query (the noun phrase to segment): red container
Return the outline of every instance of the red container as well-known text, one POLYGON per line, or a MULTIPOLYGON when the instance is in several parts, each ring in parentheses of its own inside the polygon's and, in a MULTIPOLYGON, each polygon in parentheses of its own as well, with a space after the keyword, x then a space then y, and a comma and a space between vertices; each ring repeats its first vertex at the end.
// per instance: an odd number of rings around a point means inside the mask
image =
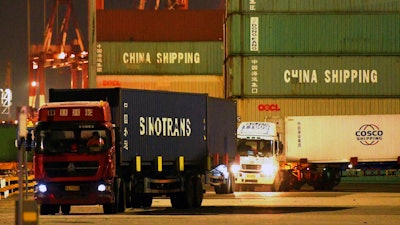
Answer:
POLYGON ((121 10, 97 10, 97 41, 222 41, 223 37, 223 27, 225 12, 224 10, 193 10, 155 11, 121 10))

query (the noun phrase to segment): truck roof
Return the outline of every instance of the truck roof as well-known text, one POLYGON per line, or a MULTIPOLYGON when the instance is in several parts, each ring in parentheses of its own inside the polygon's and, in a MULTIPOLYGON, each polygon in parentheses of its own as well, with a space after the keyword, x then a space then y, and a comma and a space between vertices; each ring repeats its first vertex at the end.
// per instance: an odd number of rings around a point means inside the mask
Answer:
POLYGON ((273 139, 277 137, 276 127, 276 123, 266 122, 242 122, 239 126, 237 130, 237 137, 241 139, 258 139, 269 140, 273 139))
POLYGON ((39 110, 38 117, 38 121, 93 121, 101 121, 105 122, 107 121, 111 121, 111 115, 110 108, 108 102, 102 101, 80 101, 76 102, 55 102, 47 103, 41 106, 39 110))

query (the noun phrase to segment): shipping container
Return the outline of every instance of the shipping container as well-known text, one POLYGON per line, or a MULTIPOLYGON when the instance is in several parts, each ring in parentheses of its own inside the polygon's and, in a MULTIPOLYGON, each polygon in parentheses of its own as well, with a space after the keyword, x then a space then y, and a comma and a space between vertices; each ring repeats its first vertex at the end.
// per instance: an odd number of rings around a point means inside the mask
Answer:
POLYGON ((227 0, 227 10, 228 14, 235 13, 255 13, 278 12, 282 12, 286 13, 291 12, 363 12, 400 12, 400 2, 395 0, 322 0, 324 1, 318 0, 227 0))
POLYGON ((228 89, 231 96, 236 97, 345 97, 358 97, 362 98, 379 97, 396 97, 400 96, 400 56, 246 56, 238 57, 230 57, 226 62, 227 76, 233 79, 228 82, 228 89))
POLYGON ((104 8, 109 9, 115 8, 113 9, 122 8, 126 9, 128 8, 132 10, 197 10, 204 9, 208 10, 217 9, 225 9, 225 0, 182 0, 174 1, 168 0, 170 1, 162 0, 164 1, 154 0, 144 0, 146 1, 141 0, 119 1, 112 1, 96 0, 99 2, 103 2, 104 8))
POLYGON ((96 77, 96 87, 101 88, 112 88, 116 87, 137 89, 169 91, 208 94, 210 97, 225 98, 225 81, 224 76, 219 75, 134 75, 136 76, 128 75, 102 75, 96 77))
POLYGON ((269 118, 274 118, 278 117, 283 118, 287 116, 309 116, 344 115, 360 115, 383 114, 400 114, 400 98, 243 98, 239 99, 235 99, 237 105, 238 121, 264 121, 269 118))
POLYGON ((305 157, 309 163, 325 163, 329 162, 344 163, 349 162, 351 158, 357 157, 358 162, 397 162, 400 152, 399 153, 400 140, 398 137, 398 128, 400 125, 400 115, 363 115, 341 116, 321 116, 299 117, 289 117, 285 118, 285 154, 287 161, 298 161, 305 157))
POLYGON ((108 101, 112 109, 113 121, 119 130, 122 151, 121 161, 128 163, 134 161, 137 155, 141 156, 143 162, 152 162, 159 155, 163 156, 163 160, 167 162, 174 162, 180 156, 185 156, 185 161, 189 165, 205 166, 207 155, 230 153, 234 154, 236 142, 235 138, 236 124, 236 106, 232 101, 211 98, 204 94, 183 93, 115 88, 106 89, 69 89, 49 89, 49 102, 79 101, 96 101, 103 100, 108 101), (179 126, 179 133, 171 133, 172 125, 178 125, 178 121, 182 126, 185 121, 185 127, 179 126), (232 135, 220 131, 222 130, 233 130, 232 135))
POLYGON ((0 143, 0 162, 17 162, 18 160, 18 150, 15 146, 15 141, 17 137, 17 125, 5 124, 1 125, 0 126, 0 136, 2 137, 2 141, 0 143))
MULTIPOLYGON (((0 144, 0 162, 18 162, 18 150, 16 146, 15 145, 15 141, 17 137, 17 132, 18 128, 17 125, 13 124, 0 124, 0 137, 2 137, 2 140, 0 144)), ((28 162, 32 162, 32 155, 34 155, 30 152, 26 152, 26 155, 28 162)))
POLYGON ((133 75, 137 74, 142 75, 146 74, 157 75, 176 75, 181 74, 185 75, 189 74, 191 75, 198 74, 202 75, 209 74, 215 75, 218 74, 222 75, 223 61, 223 41, 210 41, 208 42, 98 42, 96 52, 96 65, 97 75, 107 74, 120 75, 133 75))
POLYGON ((98 10, 96 16, 97 26, 96 35, 97 41, 165 41, 223 41, 223 27, 225 10, 163 10, 159 11, 147 10, 142 11, 125 9, 113 10, 98 10))
POLYGON ((334 12, 324 13, 309 12, 305 13, 281 13, 259 14, 236 14, 228 16, 226 24, 227 34, 226 33, 227 55, 247 54, 254 55, 356 55, 397 55, 400 51, 400 33, 396 31, 400 30, 400 12, 394 13, 385 13, 381 12, 373 13, 360 12, 354 13, 340 13, 334 12))

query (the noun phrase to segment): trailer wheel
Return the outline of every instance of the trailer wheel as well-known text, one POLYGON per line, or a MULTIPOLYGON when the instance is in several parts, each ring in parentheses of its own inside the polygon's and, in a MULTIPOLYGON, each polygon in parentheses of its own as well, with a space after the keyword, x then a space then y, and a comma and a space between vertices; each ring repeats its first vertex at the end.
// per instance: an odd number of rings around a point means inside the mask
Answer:
POLYGON ((141 202, 141 206, 147 208, 151 207, 152 203, 153 197, 148 195, 144 195, 143 197, 142 195, 141 202))
POLYGON ((175 208, 179 209, 184 208, 183 201, 182 193, 175 193, 170 195, 170 201, 173 208, 175 208))
POLYGON ((185 191, 183 192, 181 192, 173 194, 170 197, 171 204, 173 208, 183 209, 184 208, 191 208, 193 207, 194 195, 195 194, 194 190, 193 177, 187 177, 185 180, 185 185, 184 183, 185 191))
POLYGON ((202 203, 203 199, 204 192, 203 191, 202 181, 200 177, 195 177, 193 178, 194 188, 194 192, 193 207, 200 207, 202 203))

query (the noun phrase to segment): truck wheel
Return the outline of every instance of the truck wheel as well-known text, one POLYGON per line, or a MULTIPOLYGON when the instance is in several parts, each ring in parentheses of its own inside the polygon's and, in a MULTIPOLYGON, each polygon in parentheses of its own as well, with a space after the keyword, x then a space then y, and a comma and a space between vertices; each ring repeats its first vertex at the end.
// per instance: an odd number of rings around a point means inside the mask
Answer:
POLYGON ((103 210, 104 214, 113 214, 117 213, 118 208, 119 204, 119 199, 120 199, 119 195, 121 180, 118 178, 114 180, 113 188, 114 194, 114 203, 110 203, 106 204, 103 205, 103 210))
POLYGON ((203 191, 202 181, 200 177, 196 177, 193 179, 194 187, 194 192, 193 207, 200 207, 202 203, 203 199, 204 192, 203 191))
POLYGON ((151 207, 152 203, 153 197, 149 195, 141 195, 133 194, 132 197, 132 203, 131 207, 134 208, 143 208, 141 207, 147 208, 151 207))
POLYGON ((191 208, 193 207, 194 193, 195 195, 194 188, 193 177, 187 177, 187 179, 185 181, 185 191, 183 192, 184 198, 184 207, 187 208, 191 208))
POLYGON ((279 170, 276 174, 276 176, 273 183, 271 187, 271 191, 273 192, 280 191, 281 185, 281 177, 280 172, 279 170))
POLYGON ((194 195, 194 190, 193 177, 187 177, 185 180, 185 185, 184 183, 185 191, 183 192, 181 192, 173 194, 170 197, 171 204, 173 208, 183 209, 184 208, 191 208, 193 207, 194 195))
POLYGON ((104 204, 103 206, 103 210, 104 214, 115 214, 115 210, 114 212, 115 207, 113 203, 108 203, 110 204, 104 204))
POLYGON ((146 208, 147 208, 151 207, 153 198, 152 196, 143 196, 142 202, 142 206, 146 208))
POLYGON ((175 193, 171 195, 170 196, 170 201, 173 208, 180 209, 184 208, 183 201, 183 194, 181 193, 175 193))
POLYGON ((290 191, 290 173, 288 171, 284 170, 282 171, 281 172, 281 181, 280 190, 278 191, 282 191, 286 192, 290 191))
POLYGON ((42 204, 40 206, 40 215, 46 215, 50 214, 50 210, 48 209, 50 209, 50 205, 42 204))
POLYGON ((69 214, 71 210, 71 205, 61 205, 61 212, 64 214, 69 214))
POLYGON ((125 202, 126 208, 133 208, 132 203, 132 185, 133 185, 131 180, 130 180, 126 182, 125 188, 125 192, 126 198, 125 197, 126 204, 125 202))
POLYGON ((43 204, 40 207, 40 215, 56 215, 54 214, 59 213, 60 207, 59 205, 43 204))
POLYGON ((230 188, 229 193, 234 193, 236 188, 235 185, 236 187, 234 176, 233 175, 229 177, 231 177, 231 184, 230 188))
POLYGON ((225 184, 222 184, 218 186, 215 186, 215 190, 216 194, 226 194, 231 193, 231 187, 232 187, 231 183, 231 179, 230 175, 227 179, 225 184))
POLYGON ((118 199, 118 206, 117 211, 120 213, 124 212, 126 208, 126 191, 125 182, 122 178, 119 186, 118 199))

